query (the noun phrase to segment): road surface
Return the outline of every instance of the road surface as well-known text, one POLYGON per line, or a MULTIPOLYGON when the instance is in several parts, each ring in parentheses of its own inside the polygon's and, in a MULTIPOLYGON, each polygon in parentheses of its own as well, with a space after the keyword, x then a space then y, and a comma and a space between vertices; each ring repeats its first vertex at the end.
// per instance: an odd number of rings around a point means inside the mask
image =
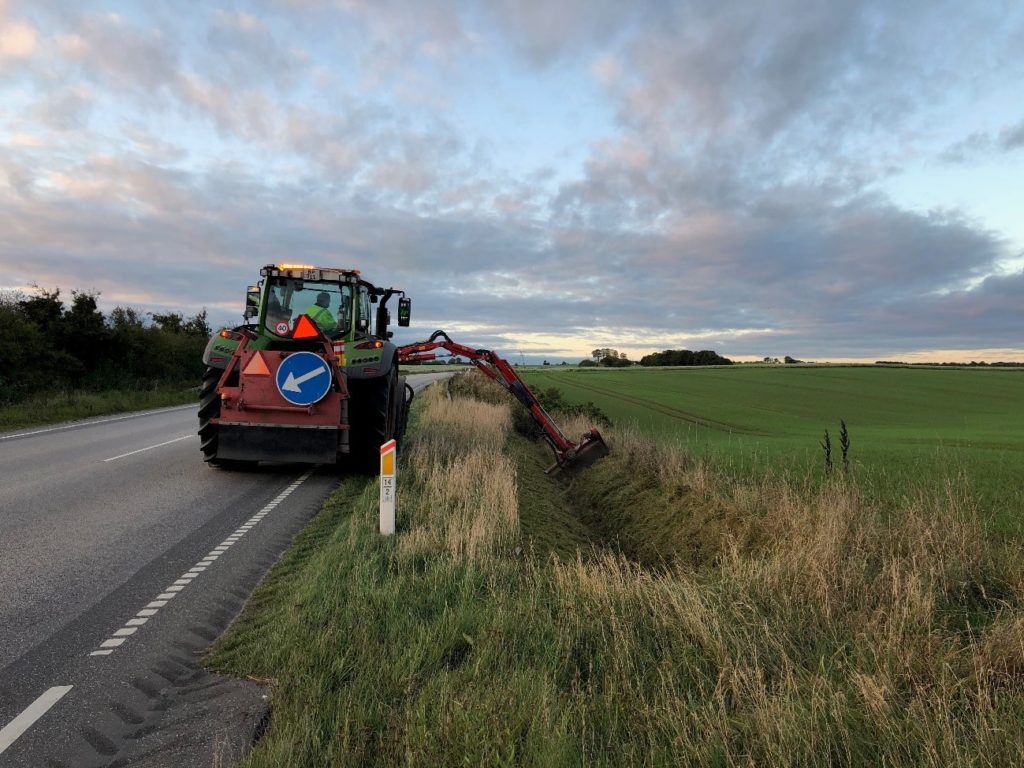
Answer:
MULTIPOLYGON (((216 738, 222 715, 240 716, 262 706, 259 697, 201 669, 198 656, 238 613, 251 591, 340 480, 336 470, 295 465, 265 465, 249 471, 220 471, 205 466, 198 447, 196 406, 191 405, 0 434, 0 750, 0 766, 87 766, 174 764, 158 734, 181 727, 181 709, 203 711, 200 727, 216 738), (173 696, 192 695, 201 705, 172 709, 176 723, 166 713, 173 696)), ((446 373, 410 375, 409 382, 418 390, 446 373)))

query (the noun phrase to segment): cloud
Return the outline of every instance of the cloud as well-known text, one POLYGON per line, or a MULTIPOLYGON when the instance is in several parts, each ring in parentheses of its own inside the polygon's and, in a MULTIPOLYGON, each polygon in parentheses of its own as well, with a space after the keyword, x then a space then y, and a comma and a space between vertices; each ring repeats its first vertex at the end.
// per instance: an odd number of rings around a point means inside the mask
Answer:
MULTIPOLYGON (((801 356, 862 352, 868 356, 897 342, 905 349, 983 339, 987 346, 1012 346, 1019 336, 1021 275, 986 278, 966 288, 1001 256, 1001 240, 954 217, 922 216, 898 210, 880 199, 860 199, 839 210, 801 194, 778 195, 741 220, 706 221, 665 234, 603 233, 586 227, 553 229, 534 223, 467 214, 423 217, 375 206, 363 210, 356 198, 325 199, 321 193, 286 184, 274 186, 240 172, 194 175, 99 156, 47 182, 34 199, 4 202, 0 215, 0 248, 7 272, 24 283, 99 288, 109 304, 132 300, 196 311, 201 306, 229 306, 264 263, 290 258, 362 268, 369 279, 405 287, 417 302, 417 324, 431 322, 473 337, 469 343, 516 349, 528 339, 546 338, 563 346, 619 338, 619 347, 649 350, 679 344, 714 347, 731 354, 757 354, 767 348, 801 356)), ((222 310, 215 319, 230 321, 222 310)))
POLYGON ((1011 152, 1024 147, 1024 119, 1017 123, 1003 128, 995 134, 987 131, 976 131, 948 146, 939 156, 940 161, 952 164, 966 164, 1007 152, 1011 152))
POLYGON ((17 21, 6 21, 0 28, 0 61, 7 60, 21 60, 30 58, 35 52, 37 47, 37 31, 31 24, 17 21))
POLYGON ((658 4, 644 0, 634 3, 623 3, 616 0, 565 0, 555 3, 538 0, 499 0, 486 5, 496 25, 521 52, 536 66, 548 67, 562 58, 579 56, 581 51, 603 49, 615 41, 623 32, 658 4))
MULTIPOLYGON (((673 346, 708 347, 733 355, 873 356, 924 348, 1019 346, 1021 274, 1007 267, 1020 247, 955 210, 925 213, 903 209, 878 192, 880 179, 935 138, 934 124, 976 88, 1014 82, 1023 58, 1008 45, 1021 24, 997 4, 942 14, 931 2, 909 2, 897 12, 882 2, 786 2, 774 8, 700 0, 688 4, 588 2, 423 5, 393 0, 386 2, 241 3, 229 11, 204 6, 178 18, 147 8, 126 16, 43 8, 27 18, 54 55, 27 59, 27 94, 0 85, 0 94, 26 105, 0 118, 0 266, 13 282, 101 289, 105 306, 126 302, 193 312, 206 305, 219 323, 234 320, 243 291, 265 263, 287 259, 360 267, 369 279, 404 287, 416 301, 417 334, 445 325, 468 344, 549 352, 609 346, 641 352, 673 346), (522 137, 552 154, 538 162, 515 142, 522 132, 502 87, 516 88, 530 123, 567 137, 579 164, 561 163, 545 135, 522 137), (578 115, 572 127, 551 124, 576 88, 601 105, 578 115)), ((996 130, 966 119, 961 162, 1024 144, 1022 123, 996 130)))
POLYGON ((138 96, 154 95, 173 85, 178 74, 177 42, 169 31, 153 28, 144 31, 118 14, 108 13, 103 15, 86 17, 74 31, 58 34, 56 38, 57 48, 64 57, 79 64, 86 76, 106 87, 133 92, 138 96))
POLYGON ((999 147, 1005 151, 1015 150, 1024 147, 1024 120, 1022 120, 1014 126, 1007 127, 1000 132, 998 143, 999 147))
POLYGON ((10 146, 18 148, 40 148, 46 146, 45 141, 40 137, 36 135, 23 133, 16 133, 11 135, 9 142, 10 146))
POLYGON ((30 111, 29 120, 36 125, 52 131, 61 132, 75 132, 83 130, 87 124, 96 100, 96 94, 91 88, 81 85, 70 85, 60 89, 56 88, 34 104, 30 111))
POLYGON ((274 32, 262 18, 250 13, 239 11, 232 12, 217 10, 212 13, 207 34, 208 46, 198 64, 203 71, 214 75, 234 88, 245 89, 253 83, 268 82, 281 89, 296 83, 308 61, 307 57, 298 47, 285 47, 279 44, 274 32))
POLYGON ((11 17, 6 0, 0 0, 0 72, 19 64, 24 64, 34 56, 38 49, 38 29, 31 23, 23 19, 16 19, 11 17))

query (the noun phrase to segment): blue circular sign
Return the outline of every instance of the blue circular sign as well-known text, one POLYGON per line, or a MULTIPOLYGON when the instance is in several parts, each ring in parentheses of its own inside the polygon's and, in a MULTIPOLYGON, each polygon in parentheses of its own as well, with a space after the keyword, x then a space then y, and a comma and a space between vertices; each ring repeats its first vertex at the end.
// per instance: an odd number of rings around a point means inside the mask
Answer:
POLYGON ((277 370, 276 385, 282 397, 290 403, 301 406, 311 405, 322 399, 330 389, 332 384, 332 377, 329 364, 324 358, 311 352, 295 352, 284 359, 277 370))

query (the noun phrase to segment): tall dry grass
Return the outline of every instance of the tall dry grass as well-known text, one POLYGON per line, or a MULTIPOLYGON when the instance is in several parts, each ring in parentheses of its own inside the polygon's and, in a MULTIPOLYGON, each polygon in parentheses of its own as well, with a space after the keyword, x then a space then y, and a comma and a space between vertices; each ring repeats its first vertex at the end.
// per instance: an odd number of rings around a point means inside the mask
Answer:
MULTIPOLYGON (((613 453, 599 473, 582 479, 579 490, 617 517, 612 529, 624 534, 673 526, 685 536, 662 538, 666 544, 699 540, 714 556, 692 561, 685 545, 639 564, 622 552, 607 552, 595 561, 552 562, 558 593, 573 599, 568 628, 604 624, 591 655, 603 657, 601 683, 587 693, 636 703, 633 725, 640 733, 674 734, 673 759, 698 756, 732 765, 1024 765, 1024 557, 1020 546, 990 539, 967 495, 954 480, 935 494, 917 496, 895 514, 871 507, 852 484, 841 481, 813 492, 770 479, 743 486, 715 477, 711 467, 629 433, 608 435, 613 453), (622 505, 639 483, 650 491, 642 511, 622 505), (625 490, 621 498, 608 492, 615 484, 625 490)), ((566 649, 576 642, 571 633, 560 642, 566 649)))
POLYGON ((524 502, 509 452, 520 438, 511 427, 508 406, 487 402, 457 382, 450 401, 442 388, 423 397, 415 437, 402 459, 399 535, 385 542, 374 533, 373 488, 323 526, 325 544, 300 546, 247 622, 260 630, 229 639, 222 656, 242 671, 280 680, 271 732, 249 764, 266 766, 374 764, 438 765, 1005 766, 1024 764, 1024 563, 1019 546, 991 541, 976 522, 969 498, 953 482, 940 493, 916 498, 895 515, 873 508, 852 485, 840 482, 812 491, 769 478, 741 487, 718 476, 712 466, 648 444, 637 434, 608 434, 613 453, 576 479, 570 489, 546 485, 551 497, 580 503, 562 513, 586 515, 598 536, 573 559, 520 548, 516 508, 524 502), (658 546, 637 545, 648 534, 658 546), (603 529, 594 518, 614 516, 603 529))
POLYGON ((411 527, 400 539, 398 557, 408 558, 440 551, 476 560, 511 549, 518 540, 518 527, 515 468, 503 449, 512 424, 508 405, 497 405, 468 398, 450 399, 444 388, 432 387, 424 394, 418 430, 405 466, 412 488, 408 518, 411 527))

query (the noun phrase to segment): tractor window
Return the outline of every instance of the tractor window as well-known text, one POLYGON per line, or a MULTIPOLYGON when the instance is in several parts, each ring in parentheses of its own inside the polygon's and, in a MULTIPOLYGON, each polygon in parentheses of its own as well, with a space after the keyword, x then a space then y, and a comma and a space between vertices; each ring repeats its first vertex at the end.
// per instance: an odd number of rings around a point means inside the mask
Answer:
POLYGON ((351 317, 352 286, 346 283, 305 281, 293 278, 278 278, 271 281, 268 289, 265 322, 266 330, 278 336, 288 336, 294 328, 294 323, 301 314, 308 314, 328 336, 334 337, 342 334, 351 317))
POLYGON ((358 311, 356 325, 357 331, 368 334, 370 333, 371 313, 371 304, 368 289, 360 285, 359 292, 358 311))

